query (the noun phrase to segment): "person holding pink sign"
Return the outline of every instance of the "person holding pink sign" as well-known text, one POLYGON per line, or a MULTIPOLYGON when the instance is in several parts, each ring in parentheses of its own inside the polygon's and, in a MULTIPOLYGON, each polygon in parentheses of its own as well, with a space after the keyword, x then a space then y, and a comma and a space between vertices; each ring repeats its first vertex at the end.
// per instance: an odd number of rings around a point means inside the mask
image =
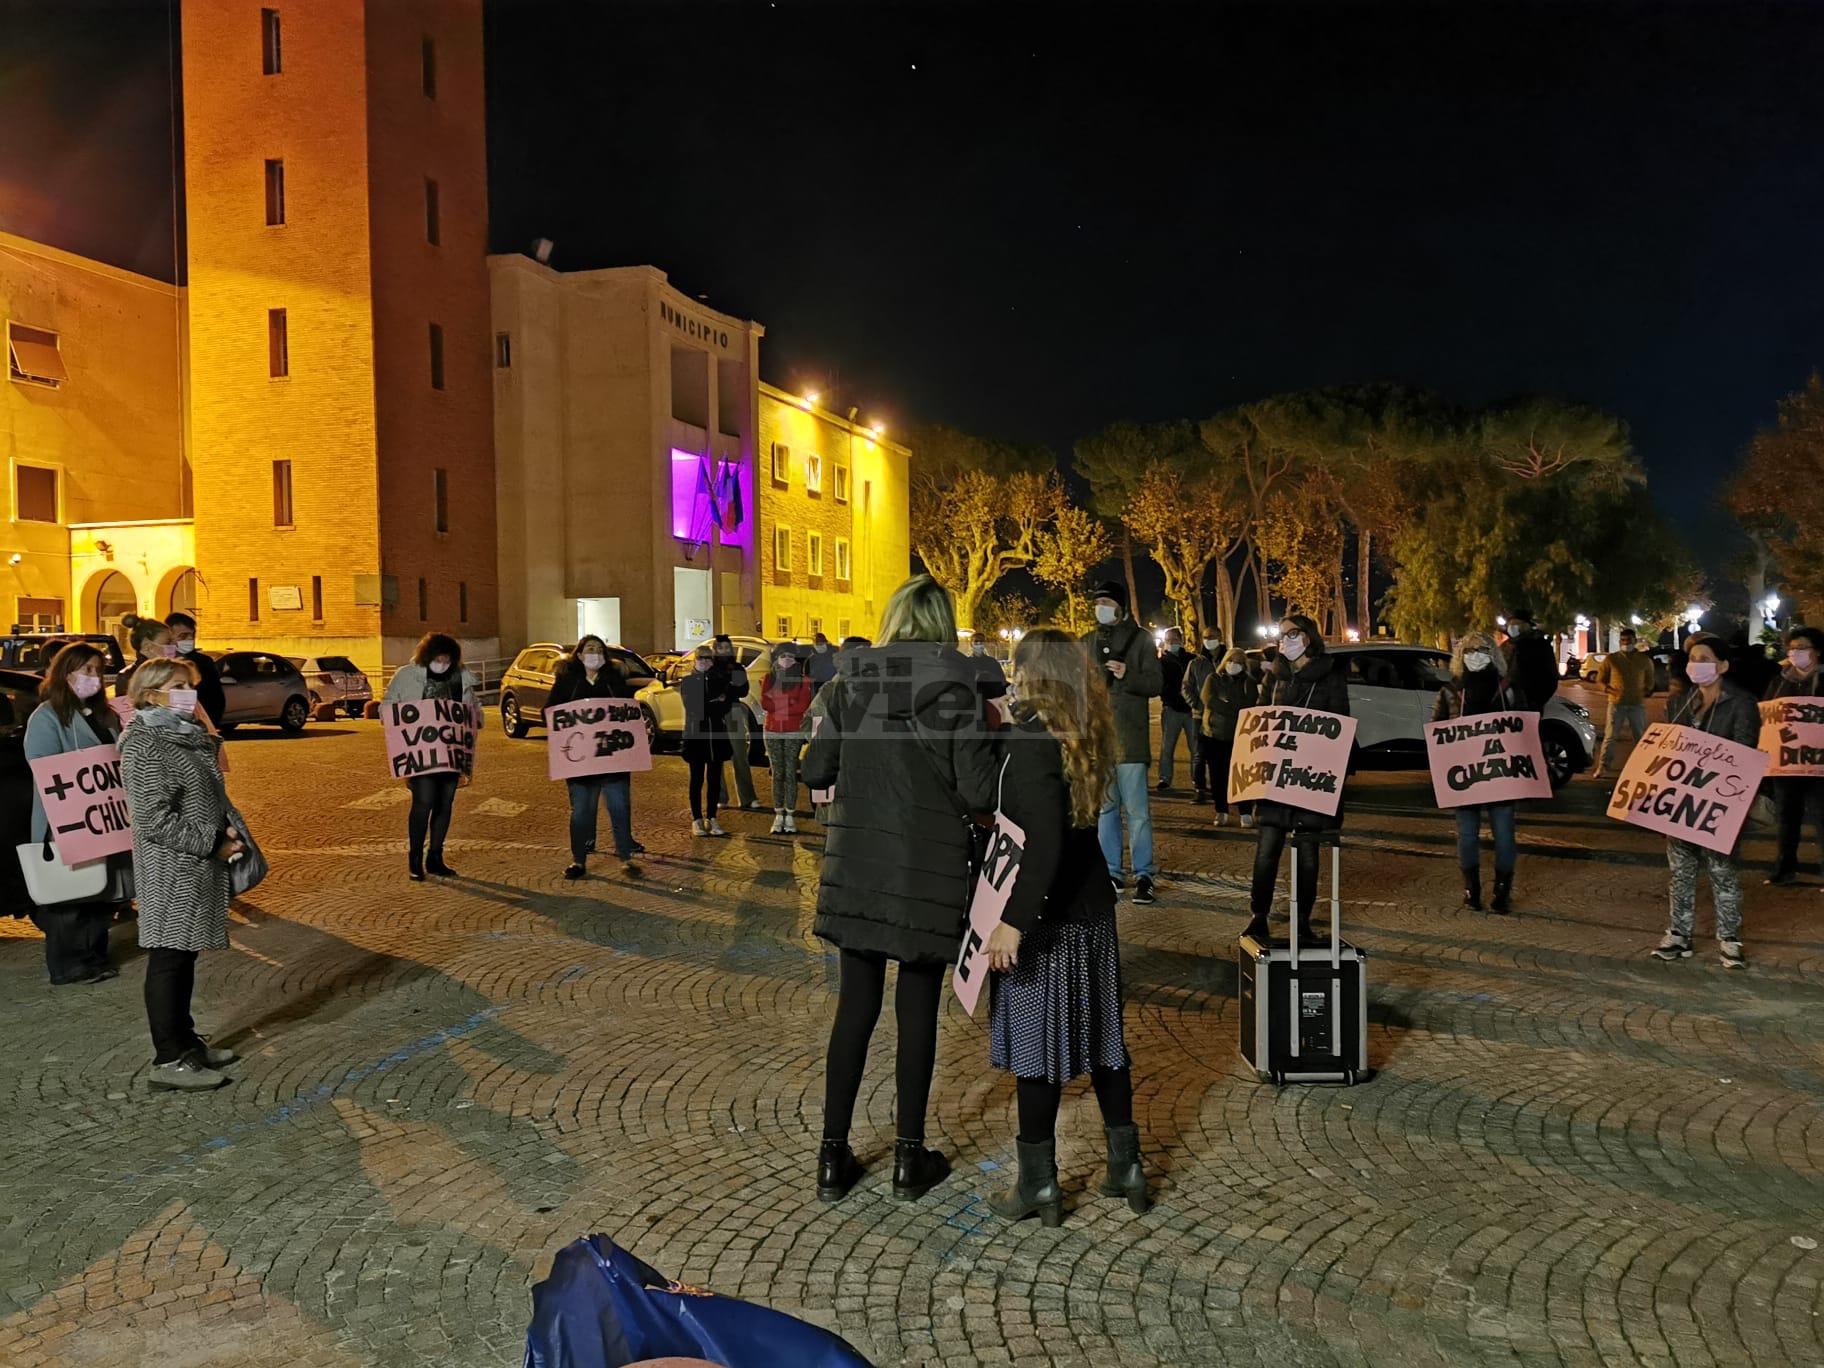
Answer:
MULTIPOLYGON (((444 633, 427 633, 418 644, 411 663, 397 669, 382 700, 391 703, 443 700, 468 704, 473 709, 478 729, 482 718, 476 677, 462 666, 460 643, 444 633)), ((455 793, 467 777, 449 771, 413 775, 407 779, 412 799, 408 820, 409 878, 422 883, 427 874, 448 879, 457 874, 444 860, 444 846, 452 817, 455 793)))
MULTIPOLYGON (((1742 888, 1734 853, 1716 850, 1668 837, 1670 928, 1652 953, 1667 961, 1691 957, 1695 917, 1696 881, 1700 868, 1708 875, 1715 907, 1716 933, 1723 965, 1734 970, 1746 968, 1742 941, 1742 888)), ((1691 685, 1670 708, 1667 723, 1717 735, 1752 750, 1758 745, 1760 725, 1758 704, 1751 694, 1723 678, 1729 668, 1727 644, 1718 636, 1702 632, 1687 639, 1687 674, 1691 685)))
MULTIPOLYGON (((100 650, 81 642, 64 646, 52 660, 39 690, 41 704, 31 713, 24 734, 24 754, 30 760, 118 744, 120 733, 119 719, 105 701, 103 671, 107 661, 100 650)), ((119 909, 132 897, 131 853, 108 857, 109 879, 103 897, 95 902, 67 903, 32 908, 27 915, 45 936, 45 962, 52 985, 91 984, 118 977, 109 963, 109 929, 119 909)), ((48 832, 48 817, 37 783, 32 786, 32 842, 43 842, 48 832)))
POLYGON ((1038 1216, 1048 1228, 1062 1224, 1063 1202, 1056 1166, 1056 1126, 1064 1086, 1089 1073, 1104 1123, 1109 1166, 1101 1194, 1125 1197, 1136 1214, 1151 1206, 1133 1111, 1131 1063, 1125 1044, 1116 904, 1098 834, 1099 813, 1119 752, 1108 690, 1086 647, 1062 631, 1041 628, 1026 635, 1013 655, 1013 675, 1018 699, 1001 739, 1000 811, 1026 835, 1000 925, 989 935, 991 1065, 1016 1074, 1018 1179, 1012 1188, 989 1198, 990 1209, 1007 1220, 1038 1216))
MULTIPOLYGON (((599 813, 604 804, 608 810, 617 858, 628 877, 638 876, 631 816, 631 774, 617 773, 566 779, 571 808, 569 831, 572 861, 563 874, 568 881, 585 878, 587 855, 595 849, 599 813)), ((584 699, 632 699, 635 693, 618 669, 610 663, 606 644, 599 636, 585 635, 558 666, 546 706, 554 707, 584 699)))
MULTIPOLYGON (((1452 679, 1440 689, 1432 721, 1447 721, 1480 714, 1525 711, 1525 700, 1507 678, 1507 658, 1490 635, 1477 631, 1460 637, 1452 654, 1452 679)), ((1463 906, 1472 911, 1483 910, 1480 859, 1481 828, 1485 817, 1495 846, 1494 894, 1489 910, 1504 915, 1511 911, 1511 894, 1517 866, 1516 803, 1509 801, 1456 807, 1458 860, 1465 886, 1463 906)))
MULTIPOLYGON (((1798 881, 1799 849, 1804 826, 1809 822, 1824 845, 1824 778, 1797 776, 1774 776, 1769 781, 1776 810, 1778 839, 1775 869, 1765 882, 1771 885, 1785 885, 1798 881)), ((1788 632, 1786 665, 1767 692, 1766 699, 1815 698, 1824 692, 1824 672, 1819 669, 1824 656, 1824 630, 1800 625, 1788 632)))

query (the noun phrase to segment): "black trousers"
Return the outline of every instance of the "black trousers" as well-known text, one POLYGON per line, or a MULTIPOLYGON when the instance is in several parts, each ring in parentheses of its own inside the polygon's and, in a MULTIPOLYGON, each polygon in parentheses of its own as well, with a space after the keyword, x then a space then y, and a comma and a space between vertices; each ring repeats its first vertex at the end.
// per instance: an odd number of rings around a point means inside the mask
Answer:
MULTIPOLYGON (((1063 1087, 1044 1078, 1019 1077, 1016 1087, 1019 1122, 1019 1141, 1028 1144, 1041 1144, 1055 1139, 1056 1125, 1063 1087)), ((1131 1066, 1118 1069, 1092 1067, 1091 1078, 1105 1127, 1133 1125, 1133 1094, 1131 1066)))
POLYGON ((412 801, 409 817, 410 850, 415 857, 425 850, 428 829, 429 853, 434 860, 441 857, 452 816, 454 799, 460 782, 460 775, 441 773, 413 777, 408 780, 412 801))
POLYGON ((722 761, 696 758, 687 758, 690 812, 693 820, 715 819, 718 812, 718 803, 724 799, 722 761))
MULTIPOLYGON (((1251 910, 1255 917, 1267 916, 1272 907, 1280 861, 1289 833, 1288 828, 1262 825, 1259 833, 1251 887, 1251 910)), ((1306 922, 1310 919, 1318 891, 1318 850, 1314 839, 1294 842, 1294 855, 1297 880, 1297 904, 1299 919, 1306 922)))
MULTIPOLYGON (((887 958, 881 955, 843 949, 840 959, 840 993, 827 1058, 824 1139, 847 1140, 866 1063, 869 1043, 883 1002, 887 958)), ((900 964, 895 999, 898 1039, 896 1069, 898 1138, 923 1142, 925 1121, 935 1062, 938 1010, 948 965, 900 964)))
MULTIPOLYGON (((1824 849, 1824 779, 1807 777, 1777 778, 1771 780, 1776 809, 1778 838, 1776 870, 1783 874, 1797 873, 1800 867, 1799 848, 1805 825, 1809 823, 1824 849)), ((1812 867, 1815 871, 1820 866, 1815 862, 1812 867)))
POLYGON ((147 950, 147 968, 144 993, 148 1022, 155 1050, 155 1064, 173 1062, 201 1045, 191 1013, 197 952, 155 947, 147 950))
POLYGON ((31 919, 43 934, 46 966, 51 984, 62 984, 88 979, 107 966, 109 930, 117 908, 113 903, 93 904, 72 903, 36 908, 29 913, 31 919))

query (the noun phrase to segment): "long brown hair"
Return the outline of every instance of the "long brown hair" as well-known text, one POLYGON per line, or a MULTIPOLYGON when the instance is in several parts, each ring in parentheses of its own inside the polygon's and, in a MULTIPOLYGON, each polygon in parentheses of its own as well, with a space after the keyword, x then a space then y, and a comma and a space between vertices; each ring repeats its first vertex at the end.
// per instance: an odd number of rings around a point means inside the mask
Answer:
POLYGON ((1073 636, 1053 628, 1038 628, 1027 634, 1016 648, 1012 662, 1020 706, 1038 716, 1061 746, 1073 827, 1095 825, 1113 776, 1116 759, 1115 727, 1107 689, 1085 646, 1073 636))
MULTIPOLYGON (((76 641, 61 648, 52 659, 39 689, 40 700, 50 707, 65 726, 70 725, 76 712, 83 707, 82 701, 76 697, 69 680, 91 662, 99 662, 104 672, 109 660, 97 647, 76 641)), ((96 701, 101 705, 92 715, 108 714, 102 726, 109 726, 113 720, 113 714, 99 694, 96 701)))

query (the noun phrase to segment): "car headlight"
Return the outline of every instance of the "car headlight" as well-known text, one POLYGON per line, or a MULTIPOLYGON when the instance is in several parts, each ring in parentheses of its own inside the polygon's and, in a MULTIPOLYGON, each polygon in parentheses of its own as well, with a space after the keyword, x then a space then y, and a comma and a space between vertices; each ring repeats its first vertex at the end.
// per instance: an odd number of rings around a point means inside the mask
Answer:
POLYGON ((1564 705, 1566 709, 1578 717, 1587 720, 1591 715, 1586 706, 1564 699, 1564 705))

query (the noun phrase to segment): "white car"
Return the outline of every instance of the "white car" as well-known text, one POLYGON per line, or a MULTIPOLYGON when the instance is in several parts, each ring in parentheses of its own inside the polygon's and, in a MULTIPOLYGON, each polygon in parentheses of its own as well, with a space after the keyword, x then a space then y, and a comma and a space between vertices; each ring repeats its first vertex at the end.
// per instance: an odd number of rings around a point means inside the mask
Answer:
MULTIPOLYGON (((681 742, 685 723, 682 699, 677 690, 678 682, 694 670, 694 645, 660 670, 660 677, 635 693, 646 712, 654 747, 676 748, 681 742)), ((750 690, 744 701, 756 732, 764 729, 760 691, 766 672, 771 666, 772 643, 757 637, 731 636, 738 664, 747 672, 750 690)))
MULTIPOLYGON (((1423 727, 1431 721, 1439 688, 1450 679, 1451 653, 1436 648, 1392 643, 1336 646, 1328 650, 1348 672, 1351 713, 1357 721, 1356 763, 1366 769, 1428 769, 1423 727)), ((1588 767, 1595 752, 1596 732, 1585 707, 1555 695, 1541 713, 1541 741, 1553 788, 1562 787, 1576 773, 1588 767)))

